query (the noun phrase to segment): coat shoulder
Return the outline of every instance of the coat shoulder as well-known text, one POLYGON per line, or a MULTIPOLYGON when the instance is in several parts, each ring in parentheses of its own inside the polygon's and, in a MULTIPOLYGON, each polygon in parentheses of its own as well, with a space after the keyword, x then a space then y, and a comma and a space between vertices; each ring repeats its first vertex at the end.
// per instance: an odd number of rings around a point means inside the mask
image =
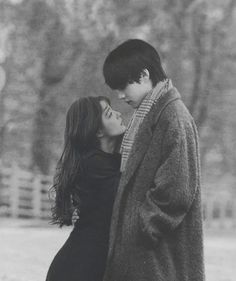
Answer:
POLYGON ((169 127, 169 126, 181 129, 182 128, 195 126, 195 123, 193 118, 189 111, 183 102, 182 99, 177 99, 175 100, 170 102, 163 110, 161 114, 158 122, 161 127, 169 127))

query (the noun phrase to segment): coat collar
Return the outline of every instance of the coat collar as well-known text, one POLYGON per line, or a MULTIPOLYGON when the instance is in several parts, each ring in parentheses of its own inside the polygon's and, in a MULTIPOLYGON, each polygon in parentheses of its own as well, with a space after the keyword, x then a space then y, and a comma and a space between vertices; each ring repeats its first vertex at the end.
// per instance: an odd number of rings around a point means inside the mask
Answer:
POLYGON ((148 147, 150 143, 152 135, 152 128, 156 125, 161 114, 165 107, 171 102, 175 100, 180 98, 180 94, 178 92, 176 88, 171 88, 167 93, 163 95, 157 103, 153 105, 149 113, 145 117, 138 131, 132 148, 126 165, 127 169, 123 172, 120 183, 120 188, 126 185, 132 176, 143 158, 148 147))

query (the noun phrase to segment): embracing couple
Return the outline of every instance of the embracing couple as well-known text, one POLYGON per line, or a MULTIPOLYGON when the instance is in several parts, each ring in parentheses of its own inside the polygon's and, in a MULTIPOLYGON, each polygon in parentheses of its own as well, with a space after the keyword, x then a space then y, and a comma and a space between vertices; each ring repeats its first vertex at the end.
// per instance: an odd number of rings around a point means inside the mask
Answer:
POLYGON ((183 103, 180 95, 164 72, 158 52, 149 43, 133 38, 121 44, 107 56, 103 68, 104 80, 118 96, 136 110, 126 128, 119 113, 112 108, 109 99, 103 96, 80 98, 72 104, 67 114, 64 149, 58 164, 53 187, 56 195, 53 216, 54 222, 60 225, 70 225, 74 206, 78 209, 79 217, 69 237, 52 262, 47 275, 46 281, 204 281, 203 248, 199 154, 197 130, 193 119, 183 103))

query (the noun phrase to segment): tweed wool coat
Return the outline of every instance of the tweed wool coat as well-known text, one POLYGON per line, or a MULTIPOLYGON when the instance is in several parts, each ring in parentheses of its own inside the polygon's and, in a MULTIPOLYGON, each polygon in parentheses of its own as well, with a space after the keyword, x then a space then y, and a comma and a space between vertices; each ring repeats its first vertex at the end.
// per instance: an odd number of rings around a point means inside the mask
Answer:
POLYGON ((196 127, 192 117, 183 103, 177 90, 173 87, 153 106, 141 125, 138 132, 127 163, 126 169, 121 178, 113 209, 108 258, 104 281, 204 281, 203 246, 201 200, 198 137, 196 127))

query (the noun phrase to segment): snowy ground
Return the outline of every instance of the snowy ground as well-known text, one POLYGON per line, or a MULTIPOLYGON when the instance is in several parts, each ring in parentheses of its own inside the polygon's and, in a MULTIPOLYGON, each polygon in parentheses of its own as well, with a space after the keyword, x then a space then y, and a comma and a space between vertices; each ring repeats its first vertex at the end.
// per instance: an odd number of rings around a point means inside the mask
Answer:
MULTIPOLYGON (((0 218, 0 281, 44 281, 47 270, 52 259, 59 248, 63 243, 71 230, 70 228, 62 229, 53 228, 41 223, 9 220, 0 218)), ((205 252, 207 281, 236 281, 236 232, 232 233, 211 233, 207 232, 205 236, 205 252)))

